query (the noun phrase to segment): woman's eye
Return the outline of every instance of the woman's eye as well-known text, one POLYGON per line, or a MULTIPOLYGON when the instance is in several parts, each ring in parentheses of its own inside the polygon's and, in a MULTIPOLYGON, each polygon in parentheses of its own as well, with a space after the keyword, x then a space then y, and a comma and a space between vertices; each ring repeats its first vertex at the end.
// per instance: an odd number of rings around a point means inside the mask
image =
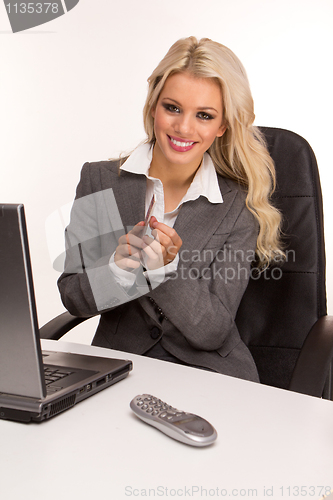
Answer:
POLYGON ((203 120, 209 120, 213 119, 213 116, 207 113, 203 112, 199 112, 198 115, 199 118, 203 120))
POLYGON ((164 108, 168 111, 175 113, 179 112, 179 108, 176 106, 172 104, 163 104, 164 108))

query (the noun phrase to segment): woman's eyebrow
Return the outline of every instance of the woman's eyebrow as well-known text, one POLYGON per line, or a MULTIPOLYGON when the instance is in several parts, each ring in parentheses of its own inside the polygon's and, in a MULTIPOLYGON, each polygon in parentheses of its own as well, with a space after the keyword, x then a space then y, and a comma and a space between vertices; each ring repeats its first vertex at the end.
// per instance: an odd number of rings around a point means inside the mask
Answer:
MULTIPOLYGON (((201 107, 197 107, 197 110, 211 110, 216 112, 217 114, 218 112, 215 108, 208 106, 203 106, 201 107)), ((177 105, 177 106, 181 106, 181 104, 177 101, 174 99, 170 98, 166 96, 164 97, 163 97, 162 101, 167 100, 171 101, 177 105)))
POLYGON ((162 100, 164 100, 162 101, 167 100, 172 101, 174 103, 178 106, 180 106, 180 103, 177 101, 173 99, 166 96, 165 97, 164 96, 162 100))

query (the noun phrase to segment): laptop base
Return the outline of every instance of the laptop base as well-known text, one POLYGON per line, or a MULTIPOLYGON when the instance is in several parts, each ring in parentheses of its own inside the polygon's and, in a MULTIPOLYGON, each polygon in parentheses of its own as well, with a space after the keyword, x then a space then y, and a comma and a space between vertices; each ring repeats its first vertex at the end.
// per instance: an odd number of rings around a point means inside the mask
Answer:
POLYGON ((74 384, 70 377, 66 378, 66 386, 62 387, 56 386, 57 391, 51 392, 43 399, 39 399, 8 394, 0 393, 0 419, 12 420, 26 423, 31 422, 41 422, 50 418, 72 407, 76 404, 125 378, 132 369, 132 362, 128 361, 124 366, 124 360, 109 358, 97 358, 97 357, 49 351, 43 351, 43 356, 47 356, 48 367, 50 362, 55 361, 58 365, 62 362, 64 367, 68 368, 67 362, 70 360, 73 371, 73 375, 77 378, 81 375, 80 379, 85 381, 82 384, 79 380, 74 384), (96 371, 92 369, 97 361, 100 374, 96 380, 96 371), (73 390, 68 392, 67 383, 73 386, 73 390), (101 363, 104 364, 104 373, 101 369, 101 363), (84 366, 83 370, 78 366, 84 366), (86 367, 91 368, 87 370, 86 367))

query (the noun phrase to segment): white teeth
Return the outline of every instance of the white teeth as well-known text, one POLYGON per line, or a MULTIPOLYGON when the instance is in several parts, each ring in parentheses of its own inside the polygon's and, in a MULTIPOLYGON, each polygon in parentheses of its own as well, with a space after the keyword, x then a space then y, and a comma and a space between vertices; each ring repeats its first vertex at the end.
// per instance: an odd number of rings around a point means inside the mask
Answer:
POLYGON ((190 146, 194 144, 194 140, 193 142, 183 142, 177 141, 174 139, 170 137, 171 142, 179 147, 186 147, 190 146))

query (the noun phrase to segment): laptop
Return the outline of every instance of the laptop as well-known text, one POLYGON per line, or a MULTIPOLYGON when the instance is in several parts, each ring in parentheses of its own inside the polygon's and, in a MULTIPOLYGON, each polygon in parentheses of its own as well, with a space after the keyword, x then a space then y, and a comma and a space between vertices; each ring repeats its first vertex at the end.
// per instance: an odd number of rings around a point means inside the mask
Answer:
POLYGON ((23 204, 0 204, 0 418, 24 422, 40 422, 50 418, 72 407, 79 402, 125 378, 132 368, 132 362, 128 360, 106 358, 41 350, 28 241, 24 208, 23 204))

